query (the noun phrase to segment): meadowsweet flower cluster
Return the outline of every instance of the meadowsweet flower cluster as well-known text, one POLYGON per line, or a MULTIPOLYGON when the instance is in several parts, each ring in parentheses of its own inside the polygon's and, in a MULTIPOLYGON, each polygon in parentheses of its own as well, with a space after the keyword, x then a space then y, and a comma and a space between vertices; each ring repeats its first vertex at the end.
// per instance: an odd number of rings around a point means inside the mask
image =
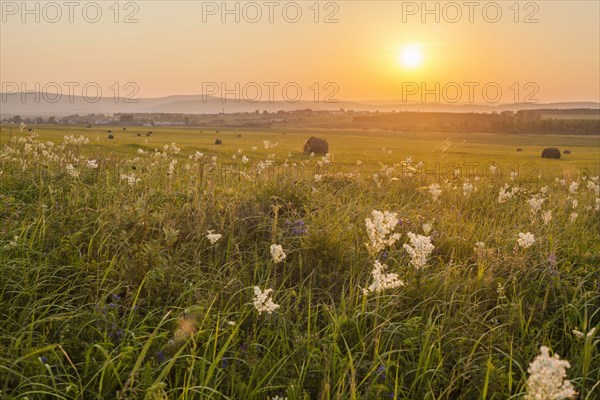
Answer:
POLYGON ((373 282, 366 288, 361 289, 365 295, 374 292, 380 292, 385 290, 399 287, 404 285, 404 282, 399 279, 397 273, 386 273, 385 271, 388 265, 382 264, 376 259, 372 272, 373 282))
POLYGON ((463 195, 463 196, 468 198, 474 190, 474 186, 473 184, 469 182, 465 182, 462 187, 463 195))
POLYGON ((369 250, 372 254, 376 254, 383 250, 385 247, 393 245, 402 236, 398 233, 392 233, 398 222, 398 218, 397 213, 386 211, 382 212, 374 209, 371 214, 373 217, 365 219, 366 229, 369 241, 366 245, 369 250))
POLYGON ((504 203, 515 196, 517 194, 522 190, 517 186, 510 188, 509 184, 505 184, 500 190, 498 197, 498 201, 500 204, 504 203))
POLYGON ((552 212, 548 210, 541 212, 541 218, 545 225, 548 225, 552 218, 552 212))
POLYGON ((538 195, 534 195, 527 201, 530 207, 532 213, 536 213, 541 210, 541 208, 543 204, 546 199, 545 198, 538 195))
POLYGON ((434 249, 435 247, 431 242, 431 238, 427 236, 419 235, 415 234, 411 232, 408 232, 407 235, 410 241, 410 244, 405 243, 403 246, 406 251, 408 252, 411 257, 411 264, 417 269, 425 267, 427 263, 428 258, 434 249))
POLYGON ((540 348, 541 354, 536 357, 529 367, 528 371, 530 375, 527 381, 527 393, 524 400, 560 400, 573 398, 576 394, 570 381, 565 379, 566 375, 566 369, 570 368, 570 362, 561 359, 556 353, 551 358, 548 347, 543 346, 540 348))
POLYGON ((439 184, 438 183, 434 183, 430 185, 429 184, 428 190, 432 197, 434 202, 439 200, 439 198, 442 193, 442 191, 439 184))
POLYGON ((519 246, 525 249, 529 248, 530 247, 534 244, 535 240, 534 236, 531 232, 523 233, 522 232, 518 234, 518 237, 517 242, 519 246))
POLYGON ((66 145, 81 145, 89 143, 89 139, 86 138, 80 135, 79 137, 75 137, 74 135, 68 135, 64 136, 63 144, 66 145))
POLYGON ((135 176, 136 175, 132 173, 130 174, 121 174, 120 176, 121 180, 125 180, 132 188, 134 186, 141 180, 135 176))
POLYGON ((253 304, 255 308, 259 313, 266 312, 270 314, 281 306, 274 303, 271 298, 270 295, 273 289, 269 288, 262 291, 259 287, 255 286, 254 289, 255 296, 253 299, 253 304))
POLYGON ((282 261, 286 258, 286 254, 281 245, 276 244, 272 244, 270 247, 270 252, 273 259, 273 260, 276 264, 282 261))
POLYGON ((86 166, 91 169, 96 169, 98 168, 98 164, 97 160, 93 159, 94 160, 88 160, 86 166))
POLYGON ((223 234, 214 233, 214 230, 208 230, 207 233, 206 238, 209 240, 210 244, 214 245, 216 243, 221 239, 222 235, 223 234))
POLYGON ((577 337, 579 339, 583 339, 587 337, 592 337, 594 334, 596 330, 596 328, 595 327, 586 333, 588 334, 586 334, 580 331, 573 329, 572 332, 576 338, 577 337))

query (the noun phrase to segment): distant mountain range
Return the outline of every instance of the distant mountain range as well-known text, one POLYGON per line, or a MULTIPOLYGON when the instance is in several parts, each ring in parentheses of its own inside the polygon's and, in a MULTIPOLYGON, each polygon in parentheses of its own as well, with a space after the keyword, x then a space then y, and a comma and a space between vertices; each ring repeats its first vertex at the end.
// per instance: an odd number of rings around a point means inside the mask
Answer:
POLYGON ((28 93, 23 101, 20 93, 8 94, 0 93, 0 119, 16 115, 27 116, 61 116, 77 114, 148 113, 215 114, 223 112, 230 113, 262 111, 275 112, 280 110, 289 111, 301 109, 326 110, 334 110, 377 111, 385 112, 394 111, 455 112, 476 112, 480 113, 540 109, 600 109, 600 103, 592 102, 532 103, 517 103, 496 105, 486 104, 439 104, 407 103, 397 100, 359 102, 355 101, 342 101, 335 103, 300 101, 294 103, 282 101, 270 102, 266 101, 252 102, 243 100, 236 102, 232 99, 228 99, 224 102, 218 97, 199 95, 177 95, 164 97, 139 99, 135 102, 122 98, 104 97, 93 103, 80 96, 69 98, 66 94, 55 100, 48 95, 28 93))

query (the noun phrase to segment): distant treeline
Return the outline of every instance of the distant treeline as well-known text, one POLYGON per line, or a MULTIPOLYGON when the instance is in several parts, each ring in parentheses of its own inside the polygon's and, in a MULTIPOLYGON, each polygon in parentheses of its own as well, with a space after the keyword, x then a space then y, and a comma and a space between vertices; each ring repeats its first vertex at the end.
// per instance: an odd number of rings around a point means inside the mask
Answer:
POLYGON ((600 134, 600 118, 564 119, 560 118, 561 114, 588 116, 598 115, 598 110, 530 110, 532 111, 506 112, 498 114, 467 113, 405 112, 355 116, 352 121, 351 125, 362 128, 388 129, 401 131, 438 132, 482 132, 505 133, 535 133, 542 134, 546 133, 575 134, 600 134), (552 118, 554 113, 558 118, 552 118))

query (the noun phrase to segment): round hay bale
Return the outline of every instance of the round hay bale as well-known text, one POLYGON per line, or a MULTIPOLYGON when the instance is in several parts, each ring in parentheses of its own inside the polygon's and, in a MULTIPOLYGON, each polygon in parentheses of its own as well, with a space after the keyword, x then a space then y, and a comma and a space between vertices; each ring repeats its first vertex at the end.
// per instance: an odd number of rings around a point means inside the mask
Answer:
POLYGON ((329 152, 329 148, 328 143, 325 139, 318 138, 313 136, 306 141, 304 145, 304 152, 308 154, 313 153, 318 153, 325 154, 329 152))
POLYGON ((551 148, 545 148, 542 153, 541 157, 543 158, 556 159, 560 159, 561 155, 561 153, 559 149, 554 147, 549 147, 551 148))
POLYGON ((88 125, 85 127, 90 128, 92 127, 92 125, 88 125))
POLYGON ((135 136, 140 137, 141 135, 141 133, 137 133, 137 135, 135 136))
POLYGON ((114 139, 114 136, 111 134, 109 134, 108 137, 108 139, 114 139))
POLYGON ((128 129, 124 127, 123 126, 122 130, 125 131, 128 129))
POLYGON ((112 130, 107 130, 107 133, 112 133, 112 130))
POLYGON ((220 139, 216 139, 215 141, 215 145, 222 145, 222 140, 220 139))
POLYGON ((521 148, 517 148, 516 150, 517 152, 521 152, 524 150, 521 148))
POLYGON ((571 154, 570 150, 565 150, 564 149, 563 154, 571 154))
POLYGON ((240 138, 243 136, 241 134, 237 134, 237 137, 240 138))

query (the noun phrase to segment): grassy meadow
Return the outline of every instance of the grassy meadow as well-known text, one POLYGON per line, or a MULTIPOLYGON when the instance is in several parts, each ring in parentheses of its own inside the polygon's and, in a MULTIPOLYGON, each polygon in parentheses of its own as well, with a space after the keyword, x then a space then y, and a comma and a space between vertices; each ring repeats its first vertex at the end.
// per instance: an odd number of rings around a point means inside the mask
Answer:
POLYGON ((527 393, 528 367, 544 346, 571 364, 566 374, 580 400, 600 399, 600 137, 594 136, 509 134, 462 134, 308 129, 234 130, 170 127, 128 127, 36 126, 34 132, 3 124, 0 136, 0 399, 374 399, 523 399, 527 393), (330 156, 303 154, 304 141, 314 135, 328 140, 330 156), (541 149, 551 146, 572 152, 558 160, 540 159, 541 149), (388 211, 385 224, 373 210, 388 211))

